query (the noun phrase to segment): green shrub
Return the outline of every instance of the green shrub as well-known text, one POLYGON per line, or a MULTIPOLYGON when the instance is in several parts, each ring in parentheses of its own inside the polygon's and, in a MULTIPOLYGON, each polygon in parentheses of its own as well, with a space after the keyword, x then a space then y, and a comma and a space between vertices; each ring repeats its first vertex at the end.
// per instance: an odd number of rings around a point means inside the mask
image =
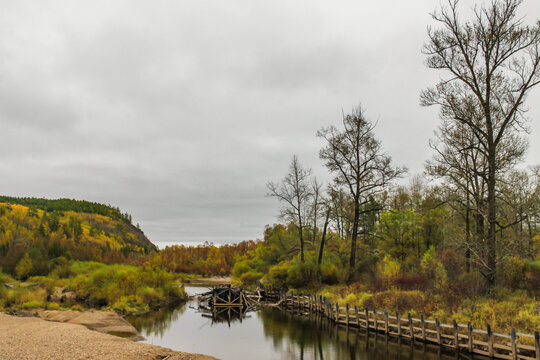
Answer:
POLYGON ((312 257, 304 262, 301 262, 300 258, 296 257, 287 270, 287 284, 292 287, 296 288, 303 287, 313 282, 316 278, 316 265, 312 259, 312 257))
POLYGON ((266 276, 264 280, 265 285, 271 289, 281 289, 287 285, 287 281, 288 269, 292 261, 283 261, 275 265, 270 267, 266 276))
POLYGON ((23 307, 24 304, 29 303, 39 303, 44 305, 40 307, 45 307, 47 296, 46 290, 38 287, 25 288, 21 287, 14 287, 16 288, 6 290, 5 301, 5 307, 19 308, 23 307))
POLYGON ((264 274, 260 272, 253 271, 249 271, 245 273, 244 273, 240 276, 240 280, 243 285, 251 285, 255 284, 256 280, 258 280, 262 278, 264 274))
POLYGON ((71 274, 78 274, 71 282, 70 286, 84 303, 91 307, 107 307, 127 313, 148 311, 148 309, 155 309, 177 301, 184 300, 187 296, 184 289, 174 285, 174 276, 163 270, 137 267, 126 265, 106 265, 95 263, 82 264, 75 262, 70 270, 71 274))
POLYGON ((526 263, 524 271, 524 277, 521 283, 526 290, 528 291, 529 295, 536 298, 540 297, 540 259, 535 261, 530 261, 526 263))
POLYGON ((46 308, 46 304, 44 301, 40 301, 32 300, 34 301, 29 301, 22 304, 22 308, 25 309, 33 309, 42 308, 46 308))

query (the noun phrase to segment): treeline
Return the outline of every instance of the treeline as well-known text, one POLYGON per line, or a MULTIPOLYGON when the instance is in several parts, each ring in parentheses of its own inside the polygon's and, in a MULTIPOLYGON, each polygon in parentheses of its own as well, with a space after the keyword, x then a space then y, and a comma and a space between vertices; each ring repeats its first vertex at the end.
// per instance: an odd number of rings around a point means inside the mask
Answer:
POLYGON ((144 264, 157 268, 162 268, 172 272, 183 273, 197 274, 205 276, 222 275, 229 275, 237 259, 256 249, 258 242, 251 241, 244 241, 234 244, 226 244, 218 247, 211 243, 205 242, 204 244, 196 246, 188 246, 180 245, 168 246, 164 249, 158 252, 150 254, 147 258, 142 258, 139 260, 144 260, 144 264))
POLYGON ((516 15, 520 0, 496 1, 478 7, 472 20, 462 19, 458 12, 458 1, 452 1, 433 15, 440 27, 429 32, 424 51, 427 57, 427 66, 442 72, 441 81, 421 93, 421 105, 440 107, 440 126, 430 144, 434 154, 426 163, 424 174, 412 178, 407 186, 398 186, 407 172, 405 168, 395 165, 375 134, 376 124, 369 119, 361 105, 344 115, 340 126, 323 127, 316 134, 324 143, 318 154, 332 181, 325 185, 312 175, 312 171, 293 156, 288 171, 281 180, 267 183, 268 195, 277 199, 281 205, 279 217, 287 226, 279 225, 266 229, 264 242, 234 265, 234 277, 247 284, 259 279, 273 287, 291 286, 297 287, 336 283, 361 284, 372 293, 390 289, 427 292, 451 307, 461 300, 501 290, 522 291, 524 296, 539 297, 540 279, 540 167, 524 169, 522 165, 528 144, 523 131, 527 124, 525 100, 531 89, 540 82, 540 25, 526 26, 516 15))
MULTIPOLYGON (((142 231, 121 219, 113 218, 96 213, 88 213, 89 205, 80 205, 84 212, 77 212, 73 211, 77 204, 92 204, 85 202, 73 202, 59 203, 54 200, 50 206, 52 211, 42 210, 13 203, 0 203, 0 267, 2 271, 19 279, 23 280, 31 276, 46 275, 60 262, 67 260, 97 261, 105 263, 128 263, 140 257, 156 251, 156 247, 148 240, 142 231)), ((37 206, 41 204, 46 208, 47 202, 39 202, 28 201, 37 206)), ((101 211, 97 205, 96 211, 101 211)))
POLYGON ((6 203, 17 204, 37 209, 43 210, 47 212, 52 212, 56 211, 61 212, 67 211, 82 212, 92 214, 97 214, 109 217, 113 219, 120 220, 131 224, 132 220, 132 216, 127 213, 122 213, 118 207, 111 207, 113 206, 82 200, 64 199, 50 199, 27 197, 20 197, 0 196, 0 202, 6 203))

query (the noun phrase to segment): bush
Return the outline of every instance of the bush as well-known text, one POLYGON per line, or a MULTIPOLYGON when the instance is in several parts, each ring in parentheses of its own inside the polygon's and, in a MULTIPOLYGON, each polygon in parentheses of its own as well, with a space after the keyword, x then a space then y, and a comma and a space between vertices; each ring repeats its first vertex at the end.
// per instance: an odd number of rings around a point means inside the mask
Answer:
POLYGON ((527 291, 531 297, 536 297, 537 299, 540 295, 540 259, 535 261, 531 261, 526 263, 524 271, 524 277, 522 281, 523 286, 527 291))
POLYGON ((439 293, 445 292, 448 287, 448 280, 446 271, 444 266, 438 257, 434 247, 432 246, 426 252, 422 258, 420 265, 422 274, 429 280, 430 288, 435 291, 439 293))
POLYGON ((401 276, 401 269, 400 264, 397 260, 392 259, 390 255, 386 255, 383 260, 378 263, 377 267, 378 277, 381 281, 384 288, 389 288, 395 285, 401 276))
POLYGON ((251 285, 255 284, 256 280, 258 280, 262 278, 264 274, 260 272, 253 271, 249 271, 245 273, 244 273, 240 276, 240 280, 243 285, 251 285))
POLYGON ((38 287, 24 288, 19 287, 15 287, 15 288, 7 290, 5 296, 5 301, 4 303, 5 307, 17 308, 21 308, 26 305, 26 306, 30 306, 38 303, 42 305, 41 307, 45 307, 47 295, 46 290, 38 287))
POLYGON ((287 270, 287 284, 295 288, 303 287, 315 281, 317 272, 316 268, 316 264, 313 257, 309 258, 304 262, 301 261, 299 255, 293 259, 293 260, 287 270))
POLYGON ((142 312, 161 307, 186 298, 185 290, 175 285, 173 276, 163 270, 146 268, 124 265, 106 265, 94 263, 82 264, 75 262, 69 271, 73 274, 79 274, 71 282, 70 286, 81 300, 89 306, 94 307, 109 307, 125 313, 142 312))
POLYGON ((29 301, 22 304, 22 308, 25 309, 31 309, 44 308, 46 307, 46 303, 44 301, 40 301, 32 300, 34 301, 29 301))
POLYGON ((271 289, 279 289, 283 288, 287 286, 287 281, 288 269, 292 261, 282 261, 276 265, 269 267, 268 273, 264 279, 265 285, 271 289))
POLYGON ((421 291, 402 291, 391 290, 383 292, 377 293, 365 300, 364 305, 366 308, 373 309, 405 312, 420 313, 424 313, 426 314, 432 312, 436 305, 433 297, 426 297, 421 291))

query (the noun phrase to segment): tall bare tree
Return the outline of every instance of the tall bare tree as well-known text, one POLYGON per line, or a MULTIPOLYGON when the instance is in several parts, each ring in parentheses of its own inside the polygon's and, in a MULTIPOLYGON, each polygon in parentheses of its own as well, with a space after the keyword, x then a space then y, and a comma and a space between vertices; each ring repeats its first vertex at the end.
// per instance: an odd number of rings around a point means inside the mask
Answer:
POLYGON ((311 185, 312 199, 309 213, 312 225, 312 242, 314 247, 316 242, 318 229, 317 225, 320 214, 321 206, 324 202, 323 197, 323 192, 322 188, 323 184, 315 177, 312 178, 311 185))
POLYGON ((470 129, 487 161, 487 211, 488 225, 487 248, 487 276, 490 286, 496 282, 496 215, 497 155, 505 136, 524 127, 526 110, 524 103, 530 90, 540 82, 540 26, 525 26, 520 19, 516 17, 516 11, 523 0, 493 0, 489 4, 474 8, 474 16, 472 20, 462 22, 458 13, 458 0, 448 0, 448 6, 432 14, 433 19, 442 27, 436 30, 428 29, 429 40, 423 51, 427 56, 427 66, 434 69, 445 71, 449 76, 440 80, 436 87, 424 90, 421 95, 421 105, 437 105, 441 106, 441 117, 462 123, 470 129), (481 115, 478 119, 469 115, 476 110, 481 115))
POLYGON ((309 178, 313 170, 304 167, 300 164, 296 155, 294 155, 289 167, 289 171, 285 177, 278 183, 270 182, 267 184, 268 196, 274 197, 286 204, 280 211, 280 217, 287 220, 292 221, 297 224, 299 233, 301 261, 304 262, 304 244, 303 229, 305 222, 306 209, 312 196, 312 190, 309 178))
POLYGON ((357 241, 361 211, 362 206, 370 201, 370 197, 382 191, 395 179, 403 173, 404 169, 393 167, 391 163, 391 157, 384 153, 380 142, 375 138, 374 131, 375 125, 366 119, 363 108, 359 106, 349 114, 343 116, 343 130, 339 130, 333 126, 321 129, 316 135, 326 140, 326 146, 320 150, 320 157, 328 169, 335 174, 334 181, 336 186, 345 188, 354 204, 354 212, 349 265, 351 273, 355 266, 357 241))

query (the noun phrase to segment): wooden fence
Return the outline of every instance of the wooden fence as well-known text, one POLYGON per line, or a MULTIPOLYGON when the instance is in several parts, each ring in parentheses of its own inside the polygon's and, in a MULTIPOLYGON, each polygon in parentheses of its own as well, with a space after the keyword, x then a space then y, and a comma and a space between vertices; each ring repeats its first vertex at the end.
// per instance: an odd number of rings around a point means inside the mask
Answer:
POLYGON ((470 323, 460 324, 454 320, 451 325, 441 323, 437 317, 433 320, 427 319, 422 316, 418 318, 411 317, 410 313, 404 316, 398 312, 391 314, 374 310, 360 309, 347 305, 343 307, 333 304, 324 297, 300 294, 289 294, 281 297, 280 304, 285 307, 297 310, 304 316, 319 314, 329 319, 337 325, 368 329, 366 330, 384 333, 388 335, 402 337, 455 349, 457 351, 465 352, 487 356, 498 359, 527 360, 540 360, 540 335, 538 331, 533 335, 518 332, 513 328, 509 334, 494 332, 488 324, 485 329, 474 329, 470 323))

